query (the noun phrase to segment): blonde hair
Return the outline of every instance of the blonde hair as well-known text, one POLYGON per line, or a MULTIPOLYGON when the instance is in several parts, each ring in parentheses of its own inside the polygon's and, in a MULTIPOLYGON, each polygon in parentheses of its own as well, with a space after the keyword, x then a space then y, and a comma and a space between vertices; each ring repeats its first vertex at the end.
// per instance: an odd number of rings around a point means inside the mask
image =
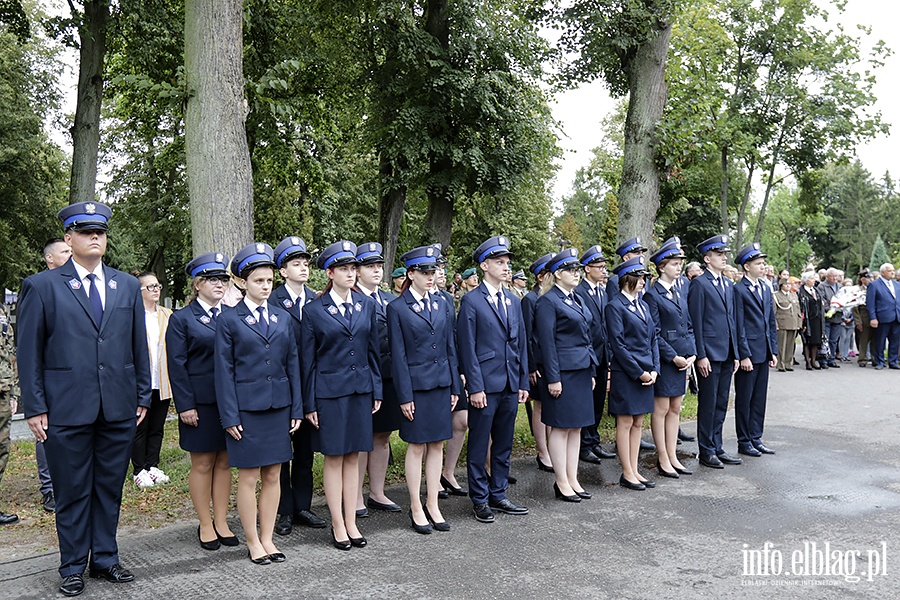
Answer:
POLYGON ((556 277, 555 272, 548 272, 548 276, 544 278, 544 279, 540 287, 539 295, 543 295, 547 293, 556 283, 556 277))

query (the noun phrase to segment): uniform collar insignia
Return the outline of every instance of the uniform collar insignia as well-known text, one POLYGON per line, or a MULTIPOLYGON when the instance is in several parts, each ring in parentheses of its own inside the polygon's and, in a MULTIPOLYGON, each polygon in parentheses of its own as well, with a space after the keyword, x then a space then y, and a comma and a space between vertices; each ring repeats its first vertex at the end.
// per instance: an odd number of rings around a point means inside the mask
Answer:
POLYGON ((255 325, 257 322, 255 318, 251 315, 247 315, 244 320, 247 324, 251 325, 255 325))
POLYGON ((81 282, 78 278, 73 278, 68 282, 70 286, 73 290, 77 290, 81 288, 82 286, 81 282))
POLYGON ((109 288, 113 290, 116 290, 117 288, 117 283, 114 279, 110 279, 110 280, 108 283, 109 288))
POLYGON ((282 302, 283 306, 284 306, 289 309, 293 307, 293 302, 289 299, 284 299, 282 302))
POLYGON ((275 314, 271 314, 269 317, 269 321, 273 323, 277 323, 278 322, 277 315, 275 314))
POLYGON ((209 324, 211 321, 210 317, 204 315, 200 317, 200 321, 205 324, 209 324))

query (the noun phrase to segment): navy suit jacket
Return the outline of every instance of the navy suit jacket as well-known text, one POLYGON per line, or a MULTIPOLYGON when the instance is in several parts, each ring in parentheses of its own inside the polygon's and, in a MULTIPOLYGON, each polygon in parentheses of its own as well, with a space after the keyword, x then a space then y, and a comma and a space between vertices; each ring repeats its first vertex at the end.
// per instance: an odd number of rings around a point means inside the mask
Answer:
POLYGON ((891 323, 900 321, 900 283, 894 280, 893 285, 897 297, 893 296, 887 288, 886 284, 881 277, 872 282, 866 289, 866 307, 869 313, 870 319, 877 319, 881 323, 891 323))
POLYGON ((637 310, 623 293, 619 293, 607 303, 605 310, 610 353, 610 370, 623 372, 630 378, 637 381, 644 372, 660 371, 660 362, 655 325, 652 319, 649 307, 643 300, 639 300, 643 309, 643 318, 639 315, 637 310))
POLYGON ((561 371, 569 371, 590 369, 593 374, 598 363, 591 341, 592 314, 582 299, 573 293, 571 298, 565 299, 562 291, 555 285, 537 300, 535 314, 535 326, 543 360, 543 377, 547 383, 561 382, 561 371))
POLYGON ((17 350, 18 371, 25 415, 31 417, 46 413, 49 425, 74 426, 96 422, 102 408, 104 418, 111 423, 134 419, 138 406, 150 407, 151 381, 143 302, 137 278, 103 265, 106 301, 101 324, 95 322, 87 295, 71 257, 62 267, 30 276, 23 281, 18 305, 17 350))
POLYGON ((495 298, 491 298, 485 285, 481 284, 461 298, 457 324, 459 358, 469 393, 501 393, 508 389, 513 391, 529 390, 527 355, 527 341, 522 313, 521 302, 508 291, 503 290, 508 318, 508 327, 504 325, 495 298))
MULTIPOLYGON (((180 413, 197 408, 199 404, 216 404, 214 365, 214 359, 216 324, 196 300, 181 309, 176 311, 171 315, 166 334, 167 360, 169 377, 172 388, 176 411, 180 413)), ((223 314, 231 308, 223 306, 223 314)))
POLYGON ((303 419, 303 407, 297 343, 291 328, 290 317, 272 302, 267 302, 268 332, 265 336, 245 303, 241 301, 230 310, 223 312, 217 320, 214 361, 216 396, 223 429, 241 424, 239 411, 260 411, 291 407, 291 419, 303 419))
POLYGON ((773 356, 778 355, 777 333, 773 301, 771 289, 760 279, 762 301, 758 295, 752 292, 752 284, 748 278, 744 277, 735 286, 735 319, 738 337, 739 359, 750 358, 754 364, 769 362, 773 356))
POLYGON ((393 378, 392 367, 392 353, 388 335, 387 305, 399 297, 379 289, 375 291, 381 301, 381 305, 365 293, 359 292, 374 305, 377 327, 378 344, 380 360, 380 370, 382 380, 393 378))
POLYGON ((605 368, 608 362, 607 336, 605 318, 605 306, 608 302, 610 297, 602 286, 598 285, 594 294, 590 284, 583 278, 574 291, 581 297, 583 303, 590 311, 593 318, 591 325, 591 341, 598 363, 605 368), (597 304, 595 293, 599 294, 601 304, 597 304))
POLYGON ((691 281, 688 293, 688 305, 695 338, 698 359, 707 358, 711 361, 726 361, 739 355, 734 315, 734 283, 724 277, 720 277, 722 286, 714 286, 714 278, 710 270, 706 270, 691 281))
POLYGON ((541 363, 540 350, 537 338, 537 333, 534 326, 535 310, 535 306, 540 293, 536 290, 532 290, 522 298, 521 303, 526 335, 526 341, 528 369, 529 373, 536 371, 541 363))
POLYGON ((373 400, 383 400, 378 332, 374 301, 359 292, 351 291, 354 310, 352 326, 348 328, 346 320, 332 300, 330 293, 325 293, 304 307, 304 317, 301 324, 301 338, 304 351, 301 355, 301 371, 304 393, 304 413, 317 412, 317 402, 327 399, 338 398, 356 394, 373 393, 373 400))
MULTIPOLYGON (((286 283, 274 290, 268 303, 274 303, 285 312, 290 315, 292 328, 298 347, 298 351, 302 351, 300 325, 302 317, 291 297, 289 292, 286 288, 286 283)), ((304 284, 304 310, 306 305, 313 301, 317 296, 316 292, 304 284)))
POLYGON ((411 291, 407 290, 387 307, 387 328, 392 356, 393 380, 400 404, 413 402, 415 392, 431 390, 440 387, 451 387, 451 394, 460 395, 461 389, 452 317, 453 305, 440 294, 430 293, 431 319, 412 295, 411 291))
POLYGON ((643 299, 650 309, 650 315, 656 327, 659 348, 660 360, 667 363, 671 363, 677 355, 685 358, 696 355, 696 347, 692 323, 688 306, 687 296, 683 287, 680 291, 677 284, 672 288, 671 297, 662 284, 657 282, 644 292, 643 299))

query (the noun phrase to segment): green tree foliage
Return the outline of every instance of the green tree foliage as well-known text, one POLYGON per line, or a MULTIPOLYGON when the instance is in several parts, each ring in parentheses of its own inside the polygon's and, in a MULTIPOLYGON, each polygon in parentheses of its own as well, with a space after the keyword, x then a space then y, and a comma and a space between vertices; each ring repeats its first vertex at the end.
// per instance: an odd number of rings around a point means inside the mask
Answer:
POLYGON ((890 257, 889 259, 887 248, 880 234, 879 234, 874 242, 868 267, 870 271, 878 271, 883 264, 890 262, 890 257))
POLYGON ((801 189, 782 185, 777 188, 768 207, 761 243, 764 250, 768 255, 767 261, 775 266, 776 270, 787 268, 794 274, 798 274, 814 257, 809 240, 810 236, 823 233, 829 228, 829 219, 818 205, 812 210, 806 209, 800 200, 801 189))

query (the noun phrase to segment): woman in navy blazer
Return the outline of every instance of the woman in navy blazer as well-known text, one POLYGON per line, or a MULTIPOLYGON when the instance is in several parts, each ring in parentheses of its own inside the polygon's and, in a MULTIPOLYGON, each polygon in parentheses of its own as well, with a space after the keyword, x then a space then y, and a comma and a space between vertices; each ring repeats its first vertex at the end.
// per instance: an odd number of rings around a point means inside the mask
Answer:
POLYGON ((403 418, 400 423, 400 437, 409 444, 405 460, 405 471, 411 506, 409 514, 412 528, 418 533, 427 534, 433 529, 446 532, 451 528, 441 514, 437 497, 442 488, 441 483, 443 441, 452 438, 452 410, 458 400, 460 386, 451 311, 453 307, 434 288, 438 251, 433 245, 407 251, 401 258, 407 269, 407 278, 401 296, 387 307, 388 332, 391 352, 393 379, 403 418), (424 509, 420 498, 423 456, 425 460, 426 490, 426 505, 424 509))
POLYGON ((680 278, 685 256, 682 252, 678 238, 671 238, 650 259, 655 263, 659 278, 644 294, 643 299, 649 307, 651 316, 656 328, 657 342, 660 361, 660 371, 654 386, 654 407, 651 419, 651 428, 658 455, 657 468, 660 476, 679 479, 679 474, 691 474, 677 458, 676 449, 682 402, 686 387, 687 371, 696 359, 696 350, 686 291, 681 288, 680 278))
POLYGON ((359 453, 373 451, 372 413, 380 408, 382 397, 379 345, 374 301, 351 289, 355 286, 357 270, 356 245, 348 241, 340 241, 327 247, 318 257, 317 266, 325 271, 330 281, 321 295, 305 307, 301 328, 301 338, 304 351, 301 357, 301 370, 304 388, 304 410, 309 421, 317 430, 313 436, 313 449, 325 455, 323 477, 326 499, 332 519, 332 542, 338 549, 349 550, 352 546, 363 547, 368 543, 357 528, 356 515, 359 453))
POLYGON ((266 303, 273 287, 275 262, 273 249, 266 244, 256 243, 245 247, 232 259, 231 270, 240 277, 247 296, 232 309, 223 313, 217 320, 215 355, 215 386, 222 425, 230 435, 226 439, 230 466, 239 468, 237 507, 247 539, 249 558, 256 564, 285 561, 285 556, 275 546, 272 539, 280 496, 281 464, 292 458, 291 434, 299 428, 303 412, 297 342, 290 323, 290 316, 273 303, 266 303), (259 479, 262 483, 257 505, 256 489, 259 479))
POLYGON ((542 405, 542 422, 551 428, 548 445, 556 480, 553 487, 557 499, 575 503, 592 497, 585 491, 577 479, 581 439, 581 428, 594 424, 593 394, 594 380, 597 358, 591 343, 590 327, 592 320, 591 312, 574 290, 578 284, 583 267, 580 262, 577 249, 571 248, 559 252, 548 264, 551 275, 543 281, 542 294, 535 304, 535 327, 543 366, 542 379, 546 392, 542 405))
POLYGON ((198 533, 201 548, 216 551, 221 545, 234 546, 238 543, 226 520, 231 488, 231 474, 226 447, 226 434, 223 430, 216 400, 214 374, 214 357, 216 322, 224 306, 221 301, 230 280, 226 268, 228 259, 221 253, 214 252, 197 256, 184 269, 192 279, 191 285, 193 292, 188 304, 170 317, 166 337, 168 370, 175 406, 179 416, 179 439, 181 448, 190 453, 191 467, 189 477, 190 495, 200 522, 198 533), (212 502, 212 519, 209 513, 212 502))
POLYGON ((654 387, 660 367, 655 325, 651 317, 649 306, 639 298, 644 286, 644 277, 650 273, 645 269, 642 255, 619 264, 613 271, 618 275, 619 294, 612 296, 605 309, 610 355, 610 376, 609 413, 616 415, 616 444, 623 471, 619 484, 629 489, 638 490, 655 487, 655 483, 644 478, 638 470, 638 462, 643 416, 654 409, 654 387))

